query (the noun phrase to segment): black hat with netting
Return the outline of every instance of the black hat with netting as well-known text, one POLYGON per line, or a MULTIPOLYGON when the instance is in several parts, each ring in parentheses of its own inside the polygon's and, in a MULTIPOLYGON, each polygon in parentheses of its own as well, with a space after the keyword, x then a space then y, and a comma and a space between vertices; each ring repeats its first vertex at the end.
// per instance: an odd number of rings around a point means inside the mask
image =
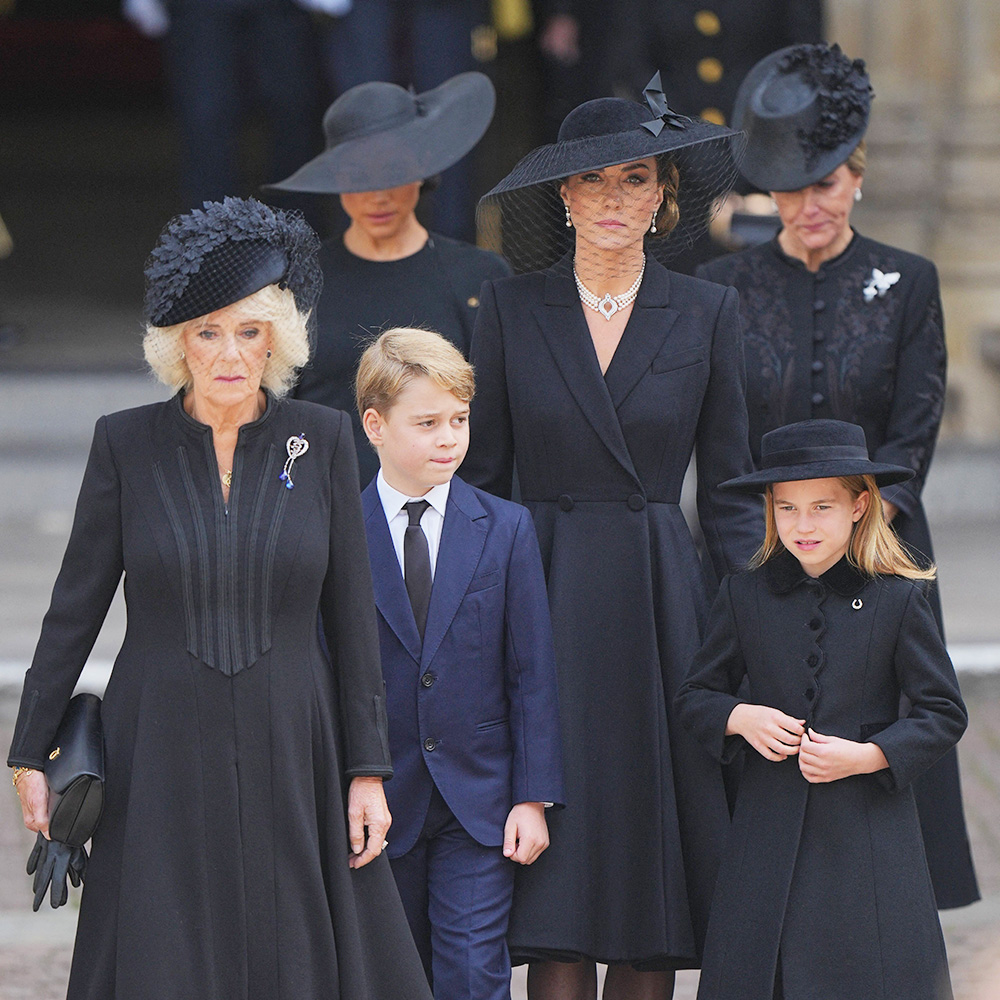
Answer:
POLYGON ((205 202, 202 208, 172 218, 161 233, 145 267, 146 289, 143 315, 152 326, 169 326, 202 316, 239 301, 273 283, 292 290, 298 311, 305 316, 313 309, 322 288, 322 273, 318 261, 319 239, 299 212, 274 209, 256 200, 228 197, 220 202, 205 202))
POLYGON ((645 104, 619 98, 601 98, 584 103, 569 113, 560 128, 557 142, 540 147, 523 157, 505 178, 481 199, 477 213, 480 244, 503 254, 517 273, 544 269, 568 258, 577 238, 561 192, 562 182, 572 176, 655 157, 660 181, 667 180, 665 202, 676 202, 675 209, 667 204, 652 223, 658 228, 645 238, 645 251, 663 263, 684 250, 706 231, 714 211, 737 177, 737 161, 742 149, 742 134, 729 128, 673 112, 663 95, 658 72, 644 90, 645 104))

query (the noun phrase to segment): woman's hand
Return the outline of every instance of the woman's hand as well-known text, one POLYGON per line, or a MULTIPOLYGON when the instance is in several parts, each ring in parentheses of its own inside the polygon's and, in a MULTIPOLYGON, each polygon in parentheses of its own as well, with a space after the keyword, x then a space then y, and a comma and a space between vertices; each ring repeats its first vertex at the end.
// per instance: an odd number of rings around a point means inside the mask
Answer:
POLYGON ((740 735, 760 754, 770 761, 781 761, 792 755, 799 753, 799 745, 805 731, 805 722, 791 717, 776 709, 761 705, 742 703, 734 707, 727 722, 726 735, 740 735))
POLYGON ((539 802, 523 802, 515 805, 509 813, 504 830, 503 855, 511 860, 524 865, 531 865, 549 845, 549 837, 545 815, 544 803, 539 802))
POLYGON ((806 780, 812 783, 832 782, 848 776, 871 773, 888 767, 888 763, 881 749, 874 743, 861 743, 837 737, 822 735, 810 729, 803 735, 799 752, 799 768, 806 780))
POLYGON ((24 823, 29 830, 42 833, 48 839, 49 813, 48 798, 49 794, 47 782, 43 772, 34 770, 23 775, 18 781, 16 787, 22 810, 24 823))
POLYGON ((348 798, 348 822, 351 851, 348 862, 351 868, 363 867, 381 854, 384 848, 386 835, 391 824, 391 817, 384 794, 382 779, 375 777, 355 777, 350 784, 348 798), (367 842, 364 834, 367 827, 367 842))

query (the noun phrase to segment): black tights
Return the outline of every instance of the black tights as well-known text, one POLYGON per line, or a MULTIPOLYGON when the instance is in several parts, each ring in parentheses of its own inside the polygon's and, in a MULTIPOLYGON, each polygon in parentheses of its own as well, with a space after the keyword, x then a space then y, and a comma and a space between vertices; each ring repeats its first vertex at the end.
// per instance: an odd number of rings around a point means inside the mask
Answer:
MULTIPOLYGON (((533 962, 529 965, 527 981, 528 1000, 597 1000, 597 983, 596 964, 591 960, 571 963, 553 961, 533 962)), ((604 1000, 671 1000, 674 987, 674 971, 639 972, 629 965, 613 965, 608 967, 602 996, 604 1000)))

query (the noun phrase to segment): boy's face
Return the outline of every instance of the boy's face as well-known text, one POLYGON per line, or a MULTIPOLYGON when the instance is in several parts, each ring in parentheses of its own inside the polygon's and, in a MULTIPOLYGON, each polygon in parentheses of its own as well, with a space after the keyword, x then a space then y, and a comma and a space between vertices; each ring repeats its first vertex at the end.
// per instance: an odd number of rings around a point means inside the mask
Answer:
POLYGON ((469 405, 447 390, 442 388, 427 376, 417 376, 405 386, 386 413, 382 414, 371 408, 365 411, 362 422, 370 442, 377 448, 384 476, 388 484, 400 492, 413 497, 423 496, 431 488, 449 481, 464 459, 469 445, 469 405))

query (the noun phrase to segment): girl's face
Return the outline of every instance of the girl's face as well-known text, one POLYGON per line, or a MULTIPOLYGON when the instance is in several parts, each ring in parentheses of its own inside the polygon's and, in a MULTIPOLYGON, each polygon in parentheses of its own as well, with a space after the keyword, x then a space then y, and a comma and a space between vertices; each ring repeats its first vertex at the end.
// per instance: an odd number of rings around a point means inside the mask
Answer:
POLYGON ((775 483, 772 490, 772 500, 777 532, 782 543, 798 560, 807 574, 812 577, 820 576, 837 563, 848 552, 854 525, 867 509, 870 499, 868 491, 864 491, 855 498, 837 478, 828 478, 775 483))
POLYGON ((623 249, 641 243, 663 198, 663 185, 658 179, 655 159, 651 157, 570 176, 560 187, 561 200, 569 207, 573 225, 576 230, 578 247, 581 240, 600 249, 623 249))
POLYGON ((855 202, 855 192, 861 188, 862 178, 852 173, 845 163, 829 175, 804 189, 787 192, 772 192, 771 195, 777 205, 784 231, 793 244, 806 251, 821 252, 846 235, 850 225, 850 214, 855 202))

